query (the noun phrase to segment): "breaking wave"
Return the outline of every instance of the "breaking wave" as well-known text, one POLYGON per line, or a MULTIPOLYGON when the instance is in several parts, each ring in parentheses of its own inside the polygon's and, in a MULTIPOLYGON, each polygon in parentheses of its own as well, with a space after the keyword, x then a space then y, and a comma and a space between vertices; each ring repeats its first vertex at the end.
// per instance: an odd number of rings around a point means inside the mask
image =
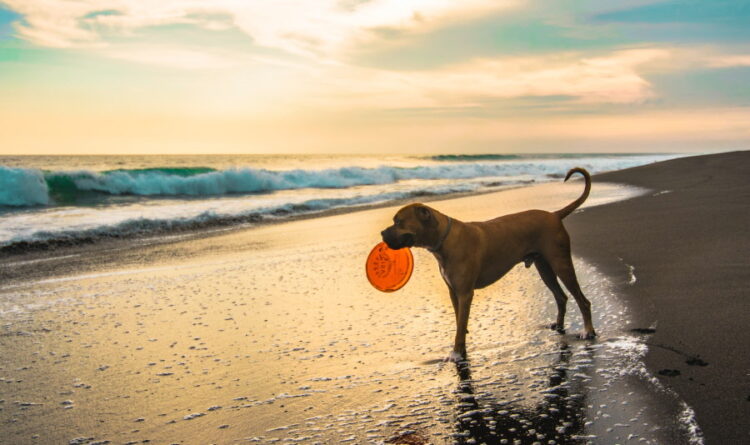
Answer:
POLYGON ((24 206, 45 205, 49 204, 48 186, 41 171, 32 169, 15 168, 11 168, 0 166, 0 205, 7 206, 24 206))
POLYGON ((283 157, 267 168, 253 167, 226 168, 226 164, 198 160, 193 167, 169 165, 169 159, 148 165, 140 159, 116 159, 103 165, 127 165, 131 167, 100 171, 90 162, 59 163, 49 169, 29 168, 22 164, 0 167, 0 252, 21 252, 31 249, 79 244, 109 238, 120 238, 285 219, 302 215, 314 215, 328 210, 354 208, 365 205, 386 204, 427 196, 442 196, 454 193, 497 190, 502 188, 559 179, 574 165, 583 166, 593 173, 636 166, 675 156, 655 155, 442 155, 422 158, 406 157, 381 161, 392 163, 387 165, 354 159, 340 158, 318 162, 319 168, 289 168, 283 157))
POLYGON ((30 206, 71 203, 82 197, 97 194, 143 196, 219 196, 235 194, 265 193, 275 191, 308 188, 347 188, 356 186, 389 184, 412 179, 466 179, 515 175, 521 173, 543 173, 544 167, 529 164, 525 166, 497 164, 454 164, 406 168, 385 166, 374 168, 352 167, 318 170, 299 170, 278 171, 252 168, 217 170, 203 167, 191 168, 168 168, 107 171, 103 172, 77 171, 43 172, 39 170, 0 167, 0 206, 30 206))
POLYGON ((193 210, 183 209, 178 216, 166 212, 161 216, 154 214, 148 217, 132 217, 134 212, 121 212, 121 219, 111 216, 109 221, 99 219, 73 227, 68 226, 52 227, 40 230, 31 230, 19 235, 5 239, 0 229, 0 252, 15 252, 75 245, 107 239, 115 239, 136 236, 232 226, 245 223, 260 223, 319 213, 329 210, 369 205, 411 198, 440 195, 451 193, 472 192, 483 185, 482 184, 460 184, 422 188, 411 190, 380 193, 343 198, 325 198, 300 201, 249 209, 242 211, 193 210))
MULTIPOLYGON (((409 167, 383 166, 370 168, 354 166, 316 170, 297 169, 293 170, 273 170, 253 168, 238 168, 219 170, 207 167, 130 169, 122 169, 99 172, 85 170, 75 171, 44 171, 32 169, 0 167, 0 206, 23 207, 45 205, 61 205, 74 203, 80 198, 103 196, 183 196, 194 197, 260 193, 307 188, 340 189, 361 186, 391 184, 406 180, 455 180, 491 177, 507 177, 527 175, 534 177, 563 174, 571 166, 560 164, 565 158, 558 157, 542 161, 510 161, 518 155, 443 155, 434 159, 456 161, 409 167), (460 162, 469 160, 486 162, 460 162)), ((595 159, 589 164, 595 168, 600 164, 607 170, 623 168, 645 162, 625 159, 595 159)))
POLYGON ((356 186, 394 183, 406 179, 469 178, 502 174, 503 169, 493 166, 462 166, 462 168, 440 167, 416 167, 412 168, 382 167, 375 168, 347 167, 334 169, 277 171, 251 168, 220 170, 202 167, 190 168, 166 168, 107 171, 103 172, 79 171, 44 172, 37 170, 0 167, 0 206, 29 206, 70 203, 83 196, 93 194, 151 196, 218 196, 234 194, 264 193, 274 191, 307 188, 346 188, 356 186))

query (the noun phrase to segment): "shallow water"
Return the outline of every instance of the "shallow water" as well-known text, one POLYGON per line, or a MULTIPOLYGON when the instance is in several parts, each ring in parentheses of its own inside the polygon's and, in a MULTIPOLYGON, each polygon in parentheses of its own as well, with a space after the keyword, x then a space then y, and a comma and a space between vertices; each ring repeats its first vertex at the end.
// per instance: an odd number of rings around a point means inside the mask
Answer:
MULTIPOLYGON (((451 305, 432 256, 415 248, 415 272, 410 283, 399 292, 384 295, 372 289, 363 275, 363 259, 378 237, 375 228, 388 223, 390 210, 384 209, 262 228, 180 244, 136 268, 103 267, 80 276, 0 287, 0 352, 4 358, 0 373, 0 419, 4 443, 244 443, 380 443, 401 436, 436 443, 700 443, 700 436, 690 431, 689 407, 659 386, 642 365, 644 337, 628 332, 628 310, 617 301, 613 285, 590 265, 576 259, 580 283, 593 304, 598 340, 579 341, 574 334, 581 330, 580 315, 572 300, 568 307, 568 334, 560 335, 543 327, 555 318, 555 302, 533 270, 518 266, 498 283, 476 293, 469 329, 469 361, 458 365, 440 361, 449 353, 455 325, 451 305)), ((473 202, 462 200, 442 207, 471 206, 473 202)))

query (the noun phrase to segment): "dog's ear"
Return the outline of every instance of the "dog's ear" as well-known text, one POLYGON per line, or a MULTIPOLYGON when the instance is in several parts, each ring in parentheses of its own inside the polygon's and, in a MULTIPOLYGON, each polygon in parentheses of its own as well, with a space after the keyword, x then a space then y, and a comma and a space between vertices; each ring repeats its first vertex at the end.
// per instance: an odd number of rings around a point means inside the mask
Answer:
POLYGON ((431 226, 435 224, 436 220, 431 209, 425 206, 417 206, 416 209, 416 214, 419 220, 426 226, 431 226))

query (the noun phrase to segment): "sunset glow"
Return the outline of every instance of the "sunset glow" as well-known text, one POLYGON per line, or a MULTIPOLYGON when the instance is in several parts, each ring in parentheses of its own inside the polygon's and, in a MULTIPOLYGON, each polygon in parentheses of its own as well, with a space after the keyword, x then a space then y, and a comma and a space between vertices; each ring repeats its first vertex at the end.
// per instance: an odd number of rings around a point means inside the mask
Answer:
POLYGON ((140 153, 483 152, 640 151, 707 151, 745 148, 750 138, 750 32, 746 25, 750 12, 741 2, 644 0, 636 2, 537 1, 351 0, 266 1, 215 0, 170 1, 124 0, 50 1, 44 0, 0 0, 0 154, 140 153))

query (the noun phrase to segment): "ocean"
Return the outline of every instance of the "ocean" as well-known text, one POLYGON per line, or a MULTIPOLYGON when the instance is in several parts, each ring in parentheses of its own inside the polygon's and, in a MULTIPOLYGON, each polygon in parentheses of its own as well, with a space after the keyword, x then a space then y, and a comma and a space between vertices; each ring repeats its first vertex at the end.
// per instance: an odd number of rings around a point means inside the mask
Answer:
POLYGON ((180 232, 274 222, 304 215, 311 216, 333 210, 341 211, 408 200, 430 199, 451 194, 486 192, 562 179, 569 168, 580 166, 594 173, 637 166, 678 157, 678 154, 616 154, 458 155, 423 156, 391 155, 207 155, 95 156, 0 156, 0 251, 23 251, 27 249, 111 238, 167 235, 180 232))

